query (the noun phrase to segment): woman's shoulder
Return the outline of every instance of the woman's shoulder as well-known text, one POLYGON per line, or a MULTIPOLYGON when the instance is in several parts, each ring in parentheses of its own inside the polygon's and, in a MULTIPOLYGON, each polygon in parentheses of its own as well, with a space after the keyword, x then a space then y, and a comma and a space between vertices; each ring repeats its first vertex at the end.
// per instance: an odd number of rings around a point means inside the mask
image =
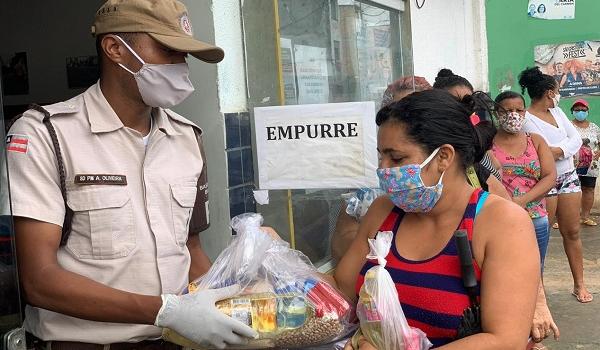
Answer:
POLYGON ((546 144, 544 137, 537 133, 528 133, 528 134, 535 146, 537 146, 541 144, 546 144))
POLYGON ((509 231, 519 231, 532 225, 530 216, 524 209, 513 202, 492 194, 491 193, 480 211, 477 221, 477 226, 487 240, 492 239, 497 239, 496 236, 499 235, 505 236, 510 235, 509 231))

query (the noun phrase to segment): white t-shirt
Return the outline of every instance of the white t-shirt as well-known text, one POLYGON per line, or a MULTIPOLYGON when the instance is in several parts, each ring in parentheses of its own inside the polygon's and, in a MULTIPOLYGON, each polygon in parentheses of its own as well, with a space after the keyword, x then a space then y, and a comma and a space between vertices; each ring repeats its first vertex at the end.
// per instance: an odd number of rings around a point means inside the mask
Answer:
POLYGON ((573 163, 573 155, 577 153, 582 144, 581 137, 571 122, 560 108, 553 108, 549 110, 557 123, 558 127, 548 123, 527 111, 526 116, 526 122, 522 131, 539 134, 543 137, 550 147, 560 147, 565 155, 556 161, 557 176, 576 170, 573 163))

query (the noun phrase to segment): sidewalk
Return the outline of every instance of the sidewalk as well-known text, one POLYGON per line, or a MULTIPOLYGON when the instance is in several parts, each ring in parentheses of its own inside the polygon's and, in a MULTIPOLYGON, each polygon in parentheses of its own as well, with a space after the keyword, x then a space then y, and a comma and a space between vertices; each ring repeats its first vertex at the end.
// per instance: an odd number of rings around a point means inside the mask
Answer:
MULTIPOLYGON (((582 231, 581 235, 584 251, 584 270, 586 283, 590 291, 594 296, 594 301, 587 304, 581 304, 570 294, 572 290, 572 278, 567 259, 562 246, 562 239, 558 230, 551 230, 551 237, 546 258, 544 277, 547 296, 550 308, 555 320, 561 331, 560 341, 548 340, 543 343, 551 350, 561 350, 574 349, 583 350, 600 349, 600 226, 590 227, 582 225, 582 231)), ((597 222, 600 218, 594 217, 597 222)))

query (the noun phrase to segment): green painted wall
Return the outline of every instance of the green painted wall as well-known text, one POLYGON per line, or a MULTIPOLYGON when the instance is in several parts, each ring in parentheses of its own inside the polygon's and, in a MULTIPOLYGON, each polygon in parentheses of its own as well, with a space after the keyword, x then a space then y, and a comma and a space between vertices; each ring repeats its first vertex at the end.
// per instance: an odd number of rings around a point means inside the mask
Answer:
MULTIPOLYGON (((576 0, 576 14, 574 20, 543 20, 529 18, 527 14, 527 0, 486 0, 487 31, 488 43, 489 69, 490 90, 494 98, 499 92, 501 87, 505 84, 512 86, 512 90, 521 92, 518 83, 518 75, 525 67, 534 65, 534 46, 541 44, 557 44, 568 43, 586 40, 600 40, 600 0, 576 0)), ((597 123, 600 123, 600 96, 587 95, 582 97, 590 102, 590 118, 597 123)), ((563 98, 560 104, 564 111, 569 115, 570 106, 576 98, 563 98)))

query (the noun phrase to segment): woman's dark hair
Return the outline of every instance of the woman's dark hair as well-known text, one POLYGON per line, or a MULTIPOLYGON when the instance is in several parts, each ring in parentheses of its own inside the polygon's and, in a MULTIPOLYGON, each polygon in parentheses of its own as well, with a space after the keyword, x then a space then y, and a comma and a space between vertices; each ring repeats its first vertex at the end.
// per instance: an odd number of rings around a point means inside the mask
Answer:
POLYGON ((519 83, 522 89, 522 93, 525 93, 526 90, 531 99, 535 100, 539 99, 549 90, 554 90, 558 84, 552 76, 542 73, 539 67, 531 67, 526 69, 519 74, 519 83))
POLYGON ((461 76, 455 74, 449 69, 444 68, 439 71, 434 83, 433 86, 434 89, 441 89, 448 90, 454 87, 460 86, 464 86, 470 89, 470 90, 474 90, 472 84, 465 78, 461 76))
POLYGON ((495 104, 499 104, 503 101, 509 99, 520 98, 523 102, 524 105, 526 105, 525 99, 524 99, 523 95, 516 92, 510 91, 505 91, 501 93, 495 98, 495 104))
POLYGON ((461 102, 447 91, 434 89, 411 94, 400 101, 394 102, 384 107, 377 113, 376 122, 378 126, 390 122, 402 123, 406 128, 407 135, 415 142, 423 147, 426 151, 431 152, 443 144, 448 144, 452 145, 460 158, 464 169, 473 164, 481 161, 487 151, 491 148, 496 129, 492 121, 488 120, 481 120, 477 125, 473 125, 472 119, 475 109, 489 109, 489 102, 482 103, 484 99, 477 94, 469 95, 461 102))

